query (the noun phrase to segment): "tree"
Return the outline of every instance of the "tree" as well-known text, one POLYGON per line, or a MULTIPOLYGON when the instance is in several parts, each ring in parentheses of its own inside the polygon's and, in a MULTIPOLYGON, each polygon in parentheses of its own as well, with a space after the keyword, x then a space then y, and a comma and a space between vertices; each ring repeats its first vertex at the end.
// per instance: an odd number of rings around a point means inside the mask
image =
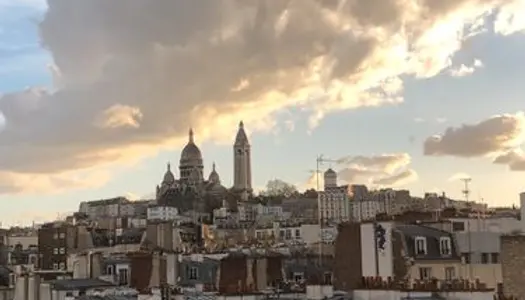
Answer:
POLYGON ((313 189, 307 189, 303 194, 303 196, 307 198, 311 198, 316 199, 318 197, 318 193, 315 189, 311 188, 313 189))
POLYGON ((266 190, 262 192, 261 193, 262 196, 271 197, 289 197, 298 193, 297 188, 293 185, 279 179, 272 179, 274 180, 269 180, 266 185, 266 190))

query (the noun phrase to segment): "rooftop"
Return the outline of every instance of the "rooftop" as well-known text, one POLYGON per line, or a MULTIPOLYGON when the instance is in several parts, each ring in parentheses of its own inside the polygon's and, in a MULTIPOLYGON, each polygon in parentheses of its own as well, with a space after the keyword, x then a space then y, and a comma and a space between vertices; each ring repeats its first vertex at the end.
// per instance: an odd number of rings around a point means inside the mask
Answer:
POLYGON ((98 279, 61 279, 59 280, 54 280, 50 282, 53 289, 58 290, 84 290, 103 287, 110 287, 114 286, 112 283, 98 279))

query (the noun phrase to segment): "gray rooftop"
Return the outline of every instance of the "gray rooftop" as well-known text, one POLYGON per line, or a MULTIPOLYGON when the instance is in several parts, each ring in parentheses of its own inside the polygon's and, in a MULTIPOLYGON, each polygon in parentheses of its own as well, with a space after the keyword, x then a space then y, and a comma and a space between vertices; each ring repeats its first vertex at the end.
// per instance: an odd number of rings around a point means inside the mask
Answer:
POLYGON ((84 296, 77 297, 76 300, 134 300, 138 299, 138 296, 136 295, 114 295, 96 296, 92 295, 88 296, 86 295, 82 295, 84 296))
POLYGON ((98 279, 62 279, 60 280, 55 280, 50 282, 53 289, 58 290, 84 290, 103 287, 109 287, 114 286, 112 283, 98 279))
POLYGON ((403 234, 406 244, 407 252, 409 256, 417 260, 460 260, 457 249, 457 246, 453 234, 446 231, 426 226, 414 224, 404 224, 402 225, 397 225, 396 229, 403 234), (452 255, 445 256, 441 254, 440 247, 440 237, 449 237, 451 240, 451 245, 452 255), (416 255, 415 250, 415 241, 416 237, 422 237, 426 238, 427 252, 425 255, 416 255))

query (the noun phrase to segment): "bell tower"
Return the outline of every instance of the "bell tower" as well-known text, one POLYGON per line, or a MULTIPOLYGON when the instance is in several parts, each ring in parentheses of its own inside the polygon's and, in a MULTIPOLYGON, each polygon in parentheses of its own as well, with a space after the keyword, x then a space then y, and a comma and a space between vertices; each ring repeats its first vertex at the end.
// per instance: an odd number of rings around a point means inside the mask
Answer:
POLYGON ((234 152, 234 181, 233 190, 238 193, 240 193, 243 200, 246 200, 252 193, 251 162, 251 148, 245 131, 243 122, 241 120, 238 130, 233 148, 234 152))

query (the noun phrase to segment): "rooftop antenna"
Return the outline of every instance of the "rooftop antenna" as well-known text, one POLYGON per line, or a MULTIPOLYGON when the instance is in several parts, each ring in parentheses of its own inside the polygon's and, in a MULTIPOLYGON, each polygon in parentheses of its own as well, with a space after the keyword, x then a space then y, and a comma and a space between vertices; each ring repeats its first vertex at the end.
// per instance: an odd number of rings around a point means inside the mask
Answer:
MULTIPOLYGON (((468 249, 468 253, 467 253, 469 268, 468 267, 469 272, 468 277, 470 281, 472 277, 472 262, 471 260, 472 256, 472 252, 471 229, 471 225, 470 218, 467 218, 467 229, 468 249)), ((471 206, 469 201, 470 191, 469 187, 470 183, 473 180, 470 178, 462 178, 461 181, 463 181, 464 185, 464 189, 462 190, 469 214, 471 206)))

